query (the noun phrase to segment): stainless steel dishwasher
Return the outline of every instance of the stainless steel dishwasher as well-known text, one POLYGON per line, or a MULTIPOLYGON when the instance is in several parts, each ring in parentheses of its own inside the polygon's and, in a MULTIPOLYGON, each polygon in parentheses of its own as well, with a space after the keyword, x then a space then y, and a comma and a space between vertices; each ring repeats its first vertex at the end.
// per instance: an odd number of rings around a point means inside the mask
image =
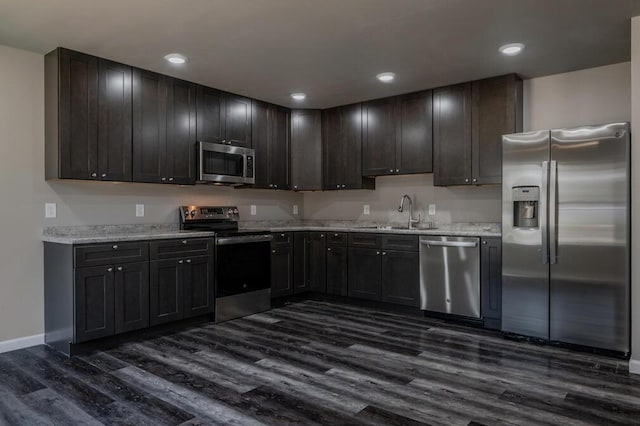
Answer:
POLYGON ((422 310, 463 316, 467 317, 480 318, 480 243, 479 238, 469 237, 423 236, 420 240, 420 293, 422 310))

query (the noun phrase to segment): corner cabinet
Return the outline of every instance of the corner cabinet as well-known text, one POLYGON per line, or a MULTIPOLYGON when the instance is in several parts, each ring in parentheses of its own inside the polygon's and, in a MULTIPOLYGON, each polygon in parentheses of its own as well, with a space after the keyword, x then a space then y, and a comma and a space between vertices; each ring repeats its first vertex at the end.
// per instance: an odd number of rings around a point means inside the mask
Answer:
POLYGON ((58 48, 45 56, 45 175, 47 179, 74 179, 120 181, 132 181, 132 67, 66 49, 58 48))
POLYGON ((497 184, 501 182, 502 166, 502 135, 522 131, 522 82, 520 78, 513 74, 436 89, 433 92, 434 186, 497 184))
POLYGON ((323 189, 328 190, 357 189, 375 189, 375 179, 362 176, 362 104, 353 104, 322 111, 323 189))
POLYGON ((290 189, 290 120, 291 114, 289 109, 275 105, 257 101, 253 102, 252 124, 253 146, 256 158, 255 163, 256 172, 254 187, 270 189, 290 189))
POLYGON ((363 175, 368 176, 421 173, 432 173, 432 91, 423 91, 400 96, 375 100, 363 104, 363 175))

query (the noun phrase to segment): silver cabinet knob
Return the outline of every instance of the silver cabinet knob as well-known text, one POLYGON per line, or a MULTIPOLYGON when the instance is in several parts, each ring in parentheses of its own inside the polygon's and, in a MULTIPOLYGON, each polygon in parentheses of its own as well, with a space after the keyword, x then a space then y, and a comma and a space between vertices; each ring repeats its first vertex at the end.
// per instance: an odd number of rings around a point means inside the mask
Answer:
POLYGON ((343 189, 347 187, 346 186, 345 184, 342 184, 342 187, 343 189))
POLYGON ((334 233, 334 237, 338 237, 338 233, 334 233))
POLYGON ((191 263, 191 259, 187 259, 186 262, 187 263, 191 263))
POLYGON ((474 178, 473 181, 474 183, 477 182, 477 178, 474 178))
POLYGON ((391 169, 389 171, 390 173, 394 173, 392 172, 395 170, 391 169))
POLYGON ((396 173, 400 172, 400 169, 396 169, 396 171, 395 169, 396 173))
POLYGON ((273 184, 269 184, 269 187, 272 188, 275 186, 273 184))
POLYGON ((179 260, 178 262, 179 264, 183 264, 183 260, 179 260))
POLYGON ((324 238, 324 234, 320 234, 322 235, 319 237, 324 238))
POLYGON ((275 254, 276 252, 276 250, 272 250, 272 253, 275 254))
POLYGON ((118 249, 118 245, 114 245, 111 247, 115 250, 118 249))
POLYGON ((110 266, 108 269, 107 267, 107 272, 112 272, 113 270, 112 266, 111 268, 110 266))
POLYGON ((107 177, 107 174, 106 173, 102 173, 101 176, 103 178, 107 177))
POLYGON ((97 177, 97 172, 96 174, 95 172, 91 174, 91 177, 95 177, 93 178, 97 177))
POLYGON ((296 185, 294 185, 294 189, 298 189, 298 186, 296 185))
POLYGON ((171 176, 168 180, 171 182, 173 182, 174 178, 172 177, 171 176))
POLYGON ((482 244, 485 245, 487 244, 487 241, 483 241, 482 244))
POLYGON ((386 252, 382 252, 382 255, 385 256, 388 254, 386 252))
POLYGON ((283 233, 282 232, 281 237, 285 237, 285 234, 283 233))
POLYGON ((187 244, 188 241, 186 240, 182 240, 182 244, 187 244))
POLYGON ((339 189, 340 188, 340 184, 338 184, 335 186, 339 189))
POLYGON ((227 142, 224 138, 222 141, 223 144, 226 144, 227 142))
POLYGON ((275 183, 274 188, 277 189, 278 187, 277 183, 276 185, 275 183))
POLYGON ((380 255, 380 251, 376 251, 376 255, 380 255))
POLYGON ((117 267, 118 272, 119 271, 122 271, 124 269, 122 268, 124 267, 121 266, 117 267))
POLYGON ((465 183, 469 183, 469 179, 467 179, 469 178, 465 179, 465 183))
POLYGON ((162 177, 161 180, 162 182, 166 181, 166 177, 162 177))
POLYGON ((328 250, 329 252, 333 250, 331 248, 327 248, 327 252, 328 250))

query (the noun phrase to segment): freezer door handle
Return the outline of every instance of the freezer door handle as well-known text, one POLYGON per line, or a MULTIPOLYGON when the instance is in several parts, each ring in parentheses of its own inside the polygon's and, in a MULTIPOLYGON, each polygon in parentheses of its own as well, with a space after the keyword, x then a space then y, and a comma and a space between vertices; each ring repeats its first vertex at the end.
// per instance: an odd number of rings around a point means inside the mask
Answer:
POLYGON ((477 247, 478 243, 476 242, 470 242, 448 241, 441 241, 421 240, 420 243, 429 247, 431 246, 446 247, 477 247))
POLYGON ((558 216, 557 207, 557 161, 551 161, 550 164, 549 187, 549 207, 548 211, 549 223, 549 264, 557 264, 557 214, 558 216))
POLYGON ((549 161, 542 161, 542 181, 540 199, 540 221, 541 243, 541 250, 542 264, 547 264, 549 260, 548 228, 548 201, 549 179, 549 161))

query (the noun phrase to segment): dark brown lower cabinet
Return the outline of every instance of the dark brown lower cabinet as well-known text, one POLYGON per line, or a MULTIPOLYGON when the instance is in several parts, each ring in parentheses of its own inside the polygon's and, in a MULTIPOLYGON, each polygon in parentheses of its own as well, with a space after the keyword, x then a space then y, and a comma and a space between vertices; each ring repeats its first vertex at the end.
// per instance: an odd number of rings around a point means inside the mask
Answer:
POLYGON ((293 257, 293 293, 295 294, 304 293, 309 291, 310 269, 309 263, 310 259, 309 255, 310 245, 309 232, 294 232, 293 257))
POLYGON ((348 252, 346 246, 330 246, 326 248, 326 290, 327 294, 346 296, 348 295, 348 273, 347 262, 348 252))
POLYGON ((348 250, 348 296, 357 298, 373 300, 381 300, 381 271, 382 261, 381 250, 377 249, 361 248, 350 247, 348 250))
POLYGON ((150 261, 150 324, 155 325, 173 321, 183 318, 184 312, 184 303, 183 299, 184 283, 184 270, 183 266, 184 262, 182 259, 168 259, 150 261))
POLYGON ((75 273, 75 342, 79 343, 115 334, 114 302, 114 283, 115 275, 113 266, 97 266, 93 267, 76 268, 75 273))
POLYGON ((271 268, 271 297, 274 298, 290 295, 293 293, 292 279, 293 253, 292 247, 290 244, 278 245, 272 245, 271 268))
POLYGON ((121 333, 145 328, 149 326, 149 262, 139 262, 116 266, 115 277, 115 333, 121 333))
POLYGON ((198 257, 186 258, 183 265, 184 269, 184 316, 185 318, 212 313, 214 309, 215 300, 213 280, 214 266, 212 256, 196 256, 198 257))
POLYGON ((318 292, 325 293, 327 285, 326 282, 326 232, 309 232, 309 248, 308 252, 309 264, 309 290, 313 292, 318 292))
POLYGON ((410 252, 386 250, 382 252, 382 301, 392 303, 418 307, 420 306, 419 283, 419 252, 410 252))
POLYGON ((481 310, 485 328, 501 329, 501 262, 501 238, 483 238, 481 246, 481 266, 480 270, 481 280, 481 310))

